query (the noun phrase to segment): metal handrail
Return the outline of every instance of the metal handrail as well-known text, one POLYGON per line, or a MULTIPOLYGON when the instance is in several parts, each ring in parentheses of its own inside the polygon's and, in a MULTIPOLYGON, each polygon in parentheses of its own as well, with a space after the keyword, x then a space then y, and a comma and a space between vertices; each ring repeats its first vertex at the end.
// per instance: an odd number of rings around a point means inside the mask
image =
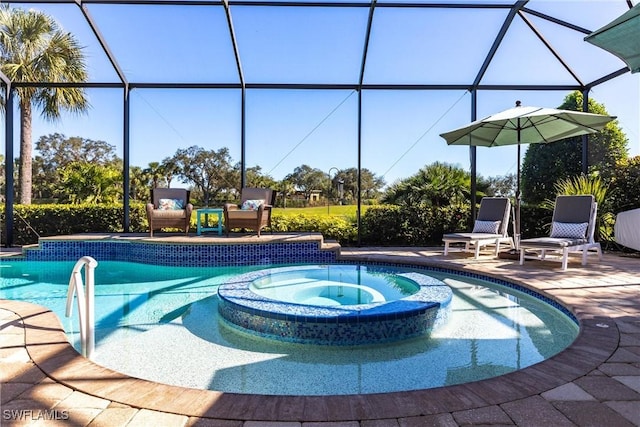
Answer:
POLYGON ((77 296, 80 330, 81 347, 82 355, 91 359, 95 346, 95 328, 94 297, 94 271, 98 264, 96 260, 89 256, 82 256, 76 263, 72 271, 67 294, 66 313, 66 317, 70 317, 72 313, 72 304, 75 292, 77 296), (84 266, 85 276, 84 285, 81 272, 84 266))

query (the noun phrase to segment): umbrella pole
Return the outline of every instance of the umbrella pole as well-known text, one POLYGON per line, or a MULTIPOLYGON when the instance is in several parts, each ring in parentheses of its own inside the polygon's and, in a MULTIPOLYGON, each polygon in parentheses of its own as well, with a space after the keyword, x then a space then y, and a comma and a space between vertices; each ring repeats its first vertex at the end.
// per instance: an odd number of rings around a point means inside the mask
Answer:
POLYGON ((520 219, 520 208, 521 200, 520 183, 521 167, 520 163, 521 155, 521 146, 520 139, 521 141, 520 128, 520 120, 518 117, 517 136, 517 177, 516 200, 515 218, 514 237, 514 243, 516 252, 520 251, 519 250, 521 232, 520 228, 521 224, 520 219))

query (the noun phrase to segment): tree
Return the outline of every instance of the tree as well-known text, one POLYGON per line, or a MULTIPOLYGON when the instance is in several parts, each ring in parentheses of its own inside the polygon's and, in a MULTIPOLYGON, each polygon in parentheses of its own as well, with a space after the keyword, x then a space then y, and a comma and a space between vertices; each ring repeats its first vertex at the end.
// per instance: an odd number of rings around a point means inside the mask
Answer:
POLYGON ((286 210, 287 204, 287 199, 295 193, 295 184, 287 179, 283 179, 278 185, 277 189, 278 187, 279 192, 282 196, 283 206, 286 210))
POLYGON ((278 183, 269 175, 262 173, 262 168, 259 166, 255 166, 253 167, 247 168, 245 172, 246 184, 247 187, 276 189, 278 187, 278 183))
POLYGON ((36 149, 45 163, 53 167, 61 167, 71 162, 84 161, 91 163, 96 163, 104 165, 113 164, 119 161, 114 146, 102 140, 95 140, 84 138, 77 136, 68 138, 63 134, 55 133, 44 136, 41 136, 36 143, 36 149))
POLYGON ((33 188, 39 198, 53 198, 60 192, 61 172, 67 165, 78 162, 83 162, 106 166, 116 166, 121 164, 121 160, 116 156, 115 147, 103 141, 87 139, 79 137, 72 137, 68 138, 62 134, 56 133, 40 137, 36 143, 35 149, 39 154, 35 157, 32 169, 34 174, 33 183, 33 188))
POLYGON ((383 203, 403 205, 411 205, 424 204, 438 207, 450 205, 460 205, 468 202, 470 198, 471 178, 470 173, 459 167, 439 162, 421 168, 415 175, 395 183, 386 191, 382 198, 383 203))
POLYGON ((169 159, 165 159, 165 162, 171 162, 176 165, 179 175, 185 183, 191 183, 202 193, 203 201, 206 206, 221 193, 233 188, 235 170, 232 164, 232 160, 226 147, 221 148, 217 151, 213 150, 209 150, 196 146, 192 146, 186 149, 179 149, 173 157, 169 159))
MULTIPOLYGON (((63 32, 53 18, 40 11, 32 10, 13 9, 4 5, 0 10, 0 70, 13 82, 39 82, 78 83, 87 81, 87 74, 84 55, 78 42, 72 34, 63 32)), ((40 108, 44 118, 50 120, 59 119, 62 109, 74 112, 83 112, 88 109, 89 103, 82 88, 66 87, 20 87, 15 89, 19 98, 21 131, 20 140, 19 199, 21 204, 30 204, 32 197, 32 110, 34 106, 40 108)))
POLYGON ((170 188, 174 177, 179 174, 179 169, 177 164, 170 158, 165 158, 161 165, 161 169, 164 175, 168 188, 170 188))
POLYGON ((148 201, 150 196, 149 189, 149 177, 141 167, 137 166, 130 166, 130 198, 133 200, 139 200, 148 201))
POLYGON ((293 172, 285 177, 285 180, 294 184, 297 190, 302 192, 307 200, 309 200, 313 191, 325 189, 327 185, 327 174, 318 168, 313 168, 305 164, 295 168, 293 172))
POLYGON ((621 160, 613 172, 612 182, 610 186, 610 190, 608 200, 611 206, 611 211, 615 213, 628 210, 640 208, 640 193, 637 188, 640 188, 640 156, 637 156, 621 160))
MULTIPOLYGON (((490 177, 486 179, 487 195, 499 197, 515 197, 516 183, 516 174, 513 173, 501 176, 490 177)), ((478 181, 485 180, 481 177, 478 177, 478 181)))
MULTIPOLYGON (((342 180, 343 184, 343 199, 352 202, 358 199, 358 173, 357 168, 349 168, 338 171, 332 181, 332 187, 335 191, 338 181, 342 180)), ((372 199, 377 197, 384 186, 385 182, 383 178, 376 175, 368 169, 364 168, 361 171, 361 177, 362 197, 366 199, 372 199)))
POLYGON ((143 170, 144 174, 145 174, 151 178, 153 188, 158 188, 159 186, 160 179, 164 173, 163 168, 159 162, 149 162, 148 167, 143 170))
MULTIPOLYGON (((547 144, 532 144, 528 146, 523 162, 522 171, 522 197, 528 204, 541 204, 545 199, 554 198, 554 185, 557 181, 582 175, 582 137, 575 137, 547 144)), ((611 175, 617 163, 627 157, 627 148, 628 141, 615 121, 607 124, 603 130, 596 134, 589 135, 588 160, 589 165, 588 170, 589 175, 600 175, 608 183, 611 179, 611 175)), ((577 91, 568 95, 559 108, 576 111, 582 111, 583 96, 581 92, 577 91)), ((589 98, 588 110, 592 113, 608 114, 604 106, 589 98)))
POLYGON ((122 174, 120 168, 110 165, 103 165, 85 162, 73 162, 64 167, 62 171, 62 181, 63 185, 62 198, 66 202, 79 204, 80 203, 114 203, 121 199, 122 195, 122 174))

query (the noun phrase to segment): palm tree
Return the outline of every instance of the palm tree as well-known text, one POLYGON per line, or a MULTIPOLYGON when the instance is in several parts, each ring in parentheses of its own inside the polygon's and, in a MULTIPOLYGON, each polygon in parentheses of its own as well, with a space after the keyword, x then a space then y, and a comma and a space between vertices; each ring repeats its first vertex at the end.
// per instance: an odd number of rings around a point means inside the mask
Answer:
POLYGON ((145 200, 149 199, 149 191, 148 184, 149 180, 148 176, 142 168, 138 166, 130 166, 130 198, 133 200, 145 200))
POLYGON ((147 167, 143 172, 149 176, 150 176, 152 180, 152 184, 153 188, 158 188, 160 179, 164 173, 163 166, 158 162, 150 162, 147 167))
MULTIPOLYGON (((82 48, 71 34, 63 32, 53 18, 40 11, 19 9, 2 6, 0 10, 0 69, 13 83, 30 82, 82 83, 87 80, 85 60, 82 48)), ((90 107, 83 88, 63 87, 17 87, 16 92, 19 98, 21 131, 20 144, 19 193, 21 204, 30 204, 32 196, 32 110, 34 106, 40 108, 42 116, 49 120, 59 119, 62 109, 74 112, 84 112, 90 107)))
POLYGON ((295 193, 295 185, 294 183, 286 179, 281 181, 278 187, 279 187, 279 191, 282 195, 283 206, 286 210, 287 204, 287 198, 291 196, 295 193))
POLYGON ((459 205, 469 199, 470 174, 460 167, 440 162, 435 162, 422 168, 414 175, 399 182, 392 184, 383 197, 383 203, 412 205, 423 204, 435 206, 459 205))
POLYGON ((166 180, 167 188, 170 188, 173 178, 179 175, 179 167, 172 158, 165 158, 161 165, 161 171, 163 172, 165 180, 166 180))

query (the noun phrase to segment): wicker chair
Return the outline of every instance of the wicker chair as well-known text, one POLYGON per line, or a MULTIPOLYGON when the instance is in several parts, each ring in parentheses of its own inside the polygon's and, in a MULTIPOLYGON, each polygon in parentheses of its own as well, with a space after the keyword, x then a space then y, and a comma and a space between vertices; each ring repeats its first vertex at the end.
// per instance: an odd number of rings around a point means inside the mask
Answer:
POLYGON ((153 237, 153 232, 162 228, 175 228, 185 230, 185 234, 188 234, 193 206, 189 201, 190 191, 178 188, 156 188, 151 190, 151 198, 152 202, 147 204, 146 209, 149 226, 150 236, 153 237))
POLYGON ((253 188, 243 188, 241 194, 241 202, 239 205, 228 203, 224 205, 224 218, 226 234, 228 236, 231 229, 241 228, 255 230, 260 238, 261 229, 271 225, 271 210, 275 193, 271 189, 253 188))

